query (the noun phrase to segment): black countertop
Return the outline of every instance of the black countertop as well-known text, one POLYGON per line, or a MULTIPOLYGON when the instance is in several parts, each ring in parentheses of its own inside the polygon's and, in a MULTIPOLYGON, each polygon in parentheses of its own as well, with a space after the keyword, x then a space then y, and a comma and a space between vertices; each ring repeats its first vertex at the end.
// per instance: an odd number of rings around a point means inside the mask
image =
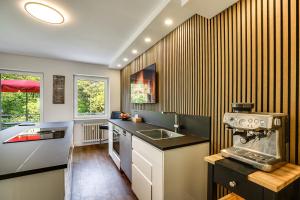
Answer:
POLYGON ((50 122, 48 123, 42 123, 38 125, 34 126, 17 126, 6 129, 0 132, 0 180, 10 178, 53 170, 65 168, 67 167, 69 156, 69 151, 72 144, 73 128, 73 122, 50 122), (3 144, 3 142, 12 137, 26 130, 34 128, 63 128, 61 127, 67 128, 65 132, 64 138, 35 141, 21 142, 13 143, 9 143, 3 144))
POLYGON ((135 136, 139 138, 152 145, 161 150, 167 150, 197 144, 207 142, 209 142, 209 139, 204 137, 197 136, 195 135, 185 134, 185 136, 174 138, 159 140, 153 140, 137 132, 138 131, 142 130, 161 129, 161 127, 145 123, 135 123, 131 121, 125 121, 118 119, 111 119, 108 121, 133 134, 135 136))

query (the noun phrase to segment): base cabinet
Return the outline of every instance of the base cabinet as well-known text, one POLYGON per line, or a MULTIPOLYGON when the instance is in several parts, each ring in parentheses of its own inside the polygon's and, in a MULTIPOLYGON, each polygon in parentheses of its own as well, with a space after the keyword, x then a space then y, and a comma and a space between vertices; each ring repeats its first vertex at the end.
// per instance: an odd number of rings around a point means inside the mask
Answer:
POLYGON ((24 176, 13 178, 8 179, 0 180, 0 199, 3 200, 63 200, 65 199, 68 200, 70 199, 65 198, 65 172, 64 168, 59 170, 49 171, 48 172, 40 173, 24 176))
POLYGON ((137 167, 137 166, 133 164, 132 167, 132 188, 136 195, 139 199, 147 200, 151 200, 152 184, 150 180, 146 177, 144 175, 137 167))
POLYGON ((207 165, 204 161, 203 158, 209 154, 209 142, 174 149, 162 151, 134 136, 132 136, 132 189, 136 195, 141 200, 207 200, 207 165))

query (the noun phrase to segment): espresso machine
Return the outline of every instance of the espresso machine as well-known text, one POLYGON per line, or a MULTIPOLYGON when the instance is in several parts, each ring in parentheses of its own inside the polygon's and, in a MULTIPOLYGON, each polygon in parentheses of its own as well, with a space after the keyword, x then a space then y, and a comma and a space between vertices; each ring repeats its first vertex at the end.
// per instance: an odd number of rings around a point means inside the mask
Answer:
POLYGON ((288 159, 289 139, 287 129, 287 115, 282 113, 260 113, 250 112, 253 107, 253 104, 245 104, 235 103, 233 106, 233 112, 224 114, 223 122, 227 127, 233 131, 233 146, 229 148, 221 150, 221 155, 224 157, 228 157, 249 164, 258 169, 269 172, 285 164, 288 159))

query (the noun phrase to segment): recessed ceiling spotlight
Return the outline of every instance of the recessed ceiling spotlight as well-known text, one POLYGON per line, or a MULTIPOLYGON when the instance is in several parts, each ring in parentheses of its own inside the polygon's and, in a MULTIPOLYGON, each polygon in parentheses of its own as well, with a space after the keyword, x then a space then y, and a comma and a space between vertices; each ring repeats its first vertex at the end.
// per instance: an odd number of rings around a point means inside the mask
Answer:
POLYGON ((117 67, 121 67, 121 64, 117 64, 117 67))
POLYGON ((147 37, 143 40, 147 43, 150 43, 152 41, 150 37, 147 37))
POLYGON ((30 16, 40 21, 52 24, 62 24, 64 21, 64 16, 56 9, 52 7, 51 6, 36 2, 27 2, 26 4, 25 2, 24 8, 28 13, 30 16))
POLYGON ((123 58, 123 61, 126 62, 128 61, 128 58, 123 58))
POLYGON ((164 21, 164 22, 166 26, 171 26, 173 24, 173 20, 169 18, 164 21))
POLYGON ((139 52, 135 49, 133 49, 132 52, 132 54, 137 54, 139 52))

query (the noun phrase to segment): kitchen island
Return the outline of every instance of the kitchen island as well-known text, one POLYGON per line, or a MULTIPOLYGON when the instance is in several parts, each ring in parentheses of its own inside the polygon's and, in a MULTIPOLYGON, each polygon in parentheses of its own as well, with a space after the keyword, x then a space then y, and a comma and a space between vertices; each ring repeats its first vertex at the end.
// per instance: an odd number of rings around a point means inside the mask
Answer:
POLYGON ((73 142, 73 122, 52 122, 50 123, 42 123, 35 126, 17 126, 4 130, 0 132, 0 199, 26 200, 45 199, 70 199, 71 166, 73 142), (5 143, 19 134, 34 129, 54 129, 57 128, 64 129, 64 136, 61 138, 37 140, 33 141, 13 142, 5 143))

